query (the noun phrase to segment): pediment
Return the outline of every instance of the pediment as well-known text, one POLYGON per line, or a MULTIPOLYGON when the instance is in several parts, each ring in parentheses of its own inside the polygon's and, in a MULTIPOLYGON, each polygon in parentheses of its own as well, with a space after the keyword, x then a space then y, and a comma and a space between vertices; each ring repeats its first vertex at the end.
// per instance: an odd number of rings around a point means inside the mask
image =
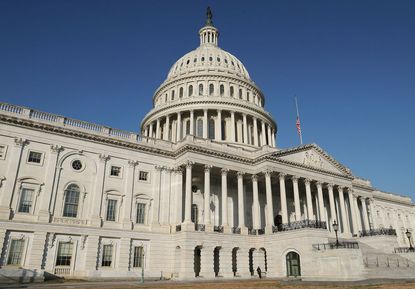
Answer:
POLYGON ((338 162, 323 150, 315 144, 311 144, 291 149, 283 150, 275 154, 274 156, 283 161, 318 170, 326 171, 337 174, 341 175, 350 176, 352 171, 338 162))

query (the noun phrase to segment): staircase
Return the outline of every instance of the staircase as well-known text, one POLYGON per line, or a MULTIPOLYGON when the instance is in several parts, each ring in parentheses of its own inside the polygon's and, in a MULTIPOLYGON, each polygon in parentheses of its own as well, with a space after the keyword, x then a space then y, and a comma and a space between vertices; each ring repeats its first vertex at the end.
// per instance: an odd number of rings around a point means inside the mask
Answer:
POLYGON ((415 262, 412 261, 400 255, 393 253, 386 253, 361 242, 359 242, 359 246, 361 250, 363 257, 363 261, 365 268, 366 278, 371 279, 391 279, 414 278, 415 270, 415 262))

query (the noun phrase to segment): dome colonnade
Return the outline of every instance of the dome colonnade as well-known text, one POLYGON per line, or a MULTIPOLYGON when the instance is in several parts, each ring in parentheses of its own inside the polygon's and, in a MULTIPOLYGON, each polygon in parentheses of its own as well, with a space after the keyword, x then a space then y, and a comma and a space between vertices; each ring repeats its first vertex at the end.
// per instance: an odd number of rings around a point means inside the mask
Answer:
POLYGON ((217 47, 219 33, 211 22, 207 23, 199 32, 200 38, 200 46, 182 57, 171 68, 167 78, 154 94, 153 101, 154 108, 146 115, 141 124, 142 135, 149 138, 161 139, 175 142, 179 142, 187 135, 218 141, 247 145, 276 147, 275 137, 277 130, 276 124, 271 116, 264 108, 264 97, 261 91, 251 79, 244 65, 233 55, 217 47))

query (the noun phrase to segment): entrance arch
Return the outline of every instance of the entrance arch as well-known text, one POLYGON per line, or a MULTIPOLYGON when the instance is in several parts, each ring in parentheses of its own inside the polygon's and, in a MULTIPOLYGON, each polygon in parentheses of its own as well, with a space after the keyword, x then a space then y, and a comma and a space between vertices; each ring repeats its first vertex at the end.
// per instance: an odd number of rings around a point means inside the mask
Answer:
POLYGON ((233 276, 236 276, 237 274, 238 269, 237 266, 237 254, 239 249, 240 248, 237 247, 233 248, 232 253, 232 268, 233 276))
POLYGON ((253 257, 255 250, 255 248, 251 248, 249 251, 249 270, 251 274, 252 277, 254 274, 254 262, 253 257))
POLYGON ((199 277, 201 269, 201 248, 200 246, 196 246, 194 250, 194 269, 195 277, 199 277))
POLYGON ((217 277, 219 276, 220 268, 220 253, 221 247, 215 247, 214 250, 214 269, 215 277, 217 277))
POLYGON ((286 258, 287 276, 295 276, 293 277, 301 276, 300 256, 299 254, 293 251, 291 251, 287 253, 286 258))

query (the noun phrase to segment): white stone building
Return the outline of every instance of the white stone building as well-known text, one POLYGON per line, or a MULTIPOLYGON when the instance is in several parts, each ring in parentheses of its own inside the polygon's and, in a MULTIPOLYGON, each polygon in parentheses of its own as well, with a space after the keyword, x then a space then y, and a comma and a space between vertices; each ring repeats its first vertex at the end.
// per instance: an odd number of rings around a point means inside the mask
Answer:
POLYGON ((153 98, 154 107, 141 122, 141 135, 10 104, 0 103, 0 274, 3 282, 26 279, 35 280, 54 275, 69 278, 139 278, 143 271, 146 277, 187 279, 224 277, 229 278, 250 278, 258 266, 270 277, 299 276, 306 279, 354 280, 378 276, 388 277, 413 276, 414 256, 396 247, 410 247, 406 233, 415 229, 415 210, 410 198, 380 191, 372 187, 371 182, 358 177, 315 144, 305 145, 288 149, 279 149, 276 144, 277 124, 264 107, 265 96, 252 80, 243 64, 234 56, 218 47, 218 32, 209 17, 200 32, 200 46, 179 59, 172 67, 167 78, 156 91, 153 98), (334 222, 338 223, 339 247, 334 245, 336 232, 334 222))

